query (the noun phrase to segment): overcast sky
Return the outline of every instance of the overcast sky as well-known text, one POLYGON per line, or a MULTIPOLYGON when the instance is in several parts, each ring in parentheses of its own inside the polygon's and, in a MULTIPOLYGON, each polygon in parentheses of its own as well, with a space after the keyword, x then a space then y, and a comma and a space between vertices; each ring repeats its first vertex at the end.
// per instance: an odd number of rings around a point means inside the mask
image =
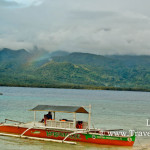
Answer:
POLYGON ((59 50, 65 50, 71 52, 75 51, 95 53, 104 55, 105 54, 139 54, 150 55, 150 0, 0 0, 0 49, 5 47, 13 49, 19 49, 23 48, 28 49, 33 49, 34 46, 36 46, 40 49, 45 49, 50 51, 59 50))

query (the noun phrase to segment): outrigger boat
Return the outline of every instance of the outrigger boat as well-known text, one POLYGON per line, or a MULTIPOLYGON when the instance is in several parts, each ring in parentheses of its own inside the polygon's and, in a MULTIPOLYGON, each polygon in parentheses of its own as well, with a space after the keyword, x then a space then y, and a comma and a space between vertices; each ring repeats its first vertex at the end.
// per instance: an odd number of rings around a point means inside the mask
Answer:
POLYGON ((108 145, 130 146, 133 146, 135 139, 135 135, 130 136, 114 135, 109 135, 109 131, 116 131, 118 130, 107 130, 103 131, 99 129, 92 129, 91 126, 91 105, 88 106, 89 110, 89 113, 85 108, 87 107, 66 106, 61 106, 43 105, 39 105, 34 108, 30 110, 35 112, 34 113, 34 120, 33 122, 25 123, 17 121, 6 119, 5 118, 5 122, 0 123, 0 135, 12 136, 17 137, 33 139, 58 142, 63 143, 77 144, 75 143, 78 142, 84 142, 108 145), (52 120, 44 120, 44 122, 39 121, 41 122, 36 121, 36 112, 38 111, 42 111, 53 112, 53 116, 54 116, 52 120), (73 120, 69 120, 65 119, 61 120, 55 120, 55 112, 72 113, 73 113, 73 120), (76 114, 78 113, 84 113, 90 115, 88 116, 88 120, 87 122, 81 121, 77 121, 76 118, 76 114), (6 123, 6 121, 12 121, 16 123, 10 124, 6 123))

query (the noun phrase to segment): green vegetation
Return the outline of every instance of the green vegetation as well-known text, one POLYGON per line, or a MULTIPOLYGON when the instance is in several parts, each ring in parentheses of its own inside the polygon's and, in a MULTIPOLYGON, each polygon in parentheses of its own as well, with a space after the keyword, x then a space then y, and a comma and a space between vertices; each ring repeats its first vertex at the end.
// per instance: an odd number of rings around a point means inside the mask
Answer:
POLYGON ((57 52, 53 57, 49 54, 45 52, 46 58, 43 52, 41 58, 34 60, 35 56, 41 56, 36 53, 36 55, 30 53, 24 50, 17 51, 13 51, 8 49, 3 49, 5 50, 0 51, 0 86, 14 86, 37 87, 60 88, 87 89, 114 90, 123 90, 146 91, 150 91, 150 56, 103 56, 91 54, 77 53, 72 53, 70 54, 65 52, 57 55, 57 52))

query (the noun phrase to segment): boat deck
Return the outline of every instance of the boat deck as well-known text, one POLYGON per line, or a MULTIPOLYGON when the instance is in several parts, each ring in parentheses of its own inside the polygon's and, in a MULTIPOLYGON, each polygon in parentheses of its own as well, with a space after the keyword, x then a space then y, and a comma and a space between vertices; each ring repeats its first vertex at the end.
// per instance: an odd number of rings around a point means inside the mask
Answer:
POLYGON ((7 124, 6 123, 3 125, 18 127, 27 128, 42 129, 53 129, 57 130, 55 129, 60 130, 64 130, 76 132, 79 131, 86 131, 86 129, 82 129, 72 128, 74 127, 70 128, 66 126, 61 126, 63 127, 58 126, 54 126, 46 125, 45 127, 45 124, 40 122, 29 122, 27 123, 21 123, 7 124))

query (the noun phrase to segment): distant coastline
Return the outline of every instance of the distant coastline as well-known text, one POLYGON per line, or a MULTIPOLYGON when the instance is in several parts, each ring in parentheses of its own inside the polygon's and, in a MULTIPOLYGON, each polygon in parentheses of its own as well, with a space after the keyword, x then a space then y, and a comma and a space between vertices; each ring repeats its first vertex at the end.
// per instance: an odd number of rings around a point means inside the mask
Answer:
POLYGON ((150 92, 150 56, 146 56, 142 55, 138 56, 134 55, 110 55, 105 56, 88 53, 75 52, 71 53, 64 51, 57 51, 53 52, 43 51, 38 51, 40 50, 30 52, 24 49, 18 50, 13 50, 6 48, 0 50, 0 85, 3 86, 29 87, 57 88, 80 89, 103 90, 133 91, 143 91, 150 92))
MULTIPOLYGON (((150 89, 138 88, 130 88, 114 87, 105 87, 99 86, 83 85, 71 85, 73 84, 69 85, 68 84, 54 85, 30 85, 32 84, 28 85, 26 83, 26 85, 8 84, 2 84, 4 85, 0 85, 0 86, 13 87, 26 87, 41 88, 58 88, 62 89, 60 88, 65 89, 80 89, 95 90, 106 90, 121 91, 137 91, 146 92, 150 92, 150 89)), ((3 95, 1 92, 0 95, 3 95)))

